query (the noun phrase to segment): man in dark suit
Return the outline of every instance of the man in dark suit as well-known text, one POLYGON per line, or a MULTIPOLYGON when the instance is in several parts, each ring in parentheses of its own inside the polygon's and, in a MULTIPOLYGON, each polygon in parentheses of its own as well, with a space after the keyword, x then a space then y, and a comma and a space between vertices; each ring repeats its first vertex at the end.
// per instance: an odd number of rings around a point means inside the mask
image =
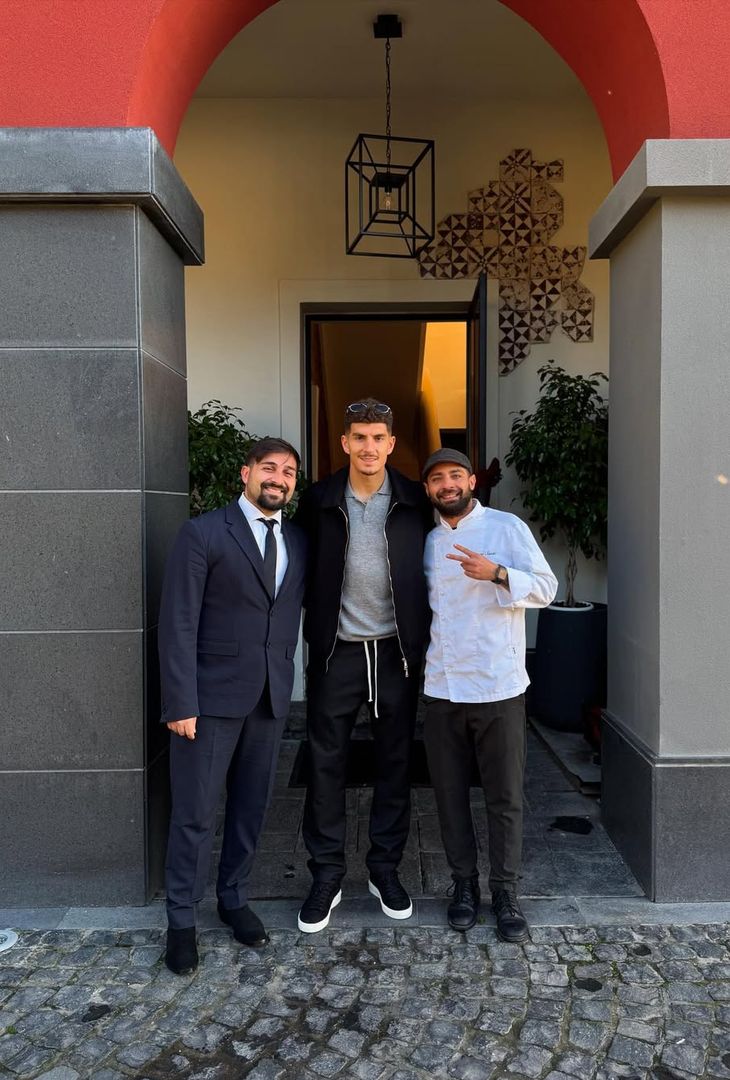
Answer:
POLYGON ((228 506, 185 522, 168 560, 160 610, 159 643, 162 690, 162 720, 172 732, 170 760, 172 807, 166 867, 168 927, 166 965, 180 975, 194 970, 198 962, 195 934, 195 905, 203 896, 209 869, 217 805, 224 783, 227 789, 223 843, 217 880, 218 913, 242 944, 262 946, 268 939, 263 924, 247 904, 246 890, 254 855, 273 785, 277 755, 291 696, 305 576, 305 536, 281 516, 294 491, 300 456, 287 441, 266 437, 253 446, 241 471, 244 493, 228 506))

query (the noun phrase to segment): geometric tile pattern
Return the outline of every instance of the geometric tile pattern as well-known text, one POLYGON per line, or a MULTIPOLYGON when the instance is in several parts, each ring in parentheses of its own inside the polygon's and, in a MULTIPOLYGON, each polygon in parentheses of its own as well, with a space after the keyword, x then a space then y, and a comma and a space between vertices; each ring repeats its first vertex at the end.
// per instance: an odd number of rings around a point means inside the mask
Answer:
POLYGON ((442 279, 474 278, 483 271, 499 281, 499 339, 498 350, 500 374, 505 375, 528 356, 532 343, 547 343, 557 327, 575 342, 590 342, 593 337, 594 295, 580 280, 586 254, 586 247, 564 248, 549 243, 563 223, 563 198, 553 185, 563 181, 563 161, 537 162, 529 149, 516 149, 499 163, 499 178, 469 193, 467 211, 448 215, 437 225, 434 240, 419 252, 420 276, 442 279))

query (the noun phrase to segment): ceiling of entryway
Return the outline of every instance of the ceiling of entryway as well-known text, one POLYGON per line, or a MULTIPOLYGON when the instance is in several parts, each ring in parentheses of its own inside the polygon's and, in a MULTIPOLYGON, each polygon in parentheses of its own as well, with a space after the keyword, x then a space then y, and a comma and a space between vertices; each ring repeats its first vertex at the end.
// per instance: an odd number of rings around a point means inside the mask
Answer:
POLYGON ((279 0, 241 32, 219 56, 196 91, 199 98, 371 98, 383 94, 383 42, 374 40, 371 25, 379 12, 399 14, 404 25, 404 38, 393 41, 393 92, 401 97, 419 96, 449 99, 484 98, 491 99, 562 98, 584 95, 576 76, 536 31, 496 0, 279 0))

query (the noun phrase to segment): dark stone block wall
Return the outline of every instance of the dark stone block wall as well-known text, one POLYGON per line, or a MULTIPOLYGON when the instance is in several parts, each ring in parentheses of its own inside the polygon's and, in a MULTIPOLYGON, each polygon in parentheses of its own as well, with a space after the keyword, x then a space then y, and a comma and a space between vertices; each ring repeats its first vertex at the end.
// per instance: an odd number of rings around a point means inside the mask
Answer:
POLYGON ((170 541, 188 513, 184 295, 184 263, 202 261, 202 216, 150 131, 1 131, 0 230, 3 240, 0 268, 0 699, 0 804, 4 818, 0 843, 0 905, 143 903, 160 885, 166 824, 167 740, 159 721, 156 628, 161 578, 170 541))

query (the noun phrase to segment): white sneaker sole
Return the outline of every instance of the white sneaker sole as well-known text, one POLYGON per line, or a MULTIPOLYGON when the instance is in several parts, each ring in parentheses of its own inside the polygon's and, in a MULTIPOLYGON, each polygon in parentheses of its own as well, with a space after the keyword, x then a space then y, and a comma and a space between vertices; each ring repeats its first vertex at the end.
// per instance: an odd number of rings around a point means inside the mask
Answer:
POLYGON ((342 898, 342 893, 340 889, 333 899, 326 917, 318 923, 311 923, 303 922, 301 918, 301 911, 298 915, 298 928, 301 932, 308 933, 316 933, 326 928, 329 922, 332 911, 340 902, 342 898))
POLYGON ((413 912, 413 905, 409 900, 409 905, 407 909, 398 910, 389 908, 383 901, 381 894, 370 879, 368 885, 369 892, 379 900, 381 905, 382 910, 385 915, 393 919, 402 920, 410 918, 413 912))

